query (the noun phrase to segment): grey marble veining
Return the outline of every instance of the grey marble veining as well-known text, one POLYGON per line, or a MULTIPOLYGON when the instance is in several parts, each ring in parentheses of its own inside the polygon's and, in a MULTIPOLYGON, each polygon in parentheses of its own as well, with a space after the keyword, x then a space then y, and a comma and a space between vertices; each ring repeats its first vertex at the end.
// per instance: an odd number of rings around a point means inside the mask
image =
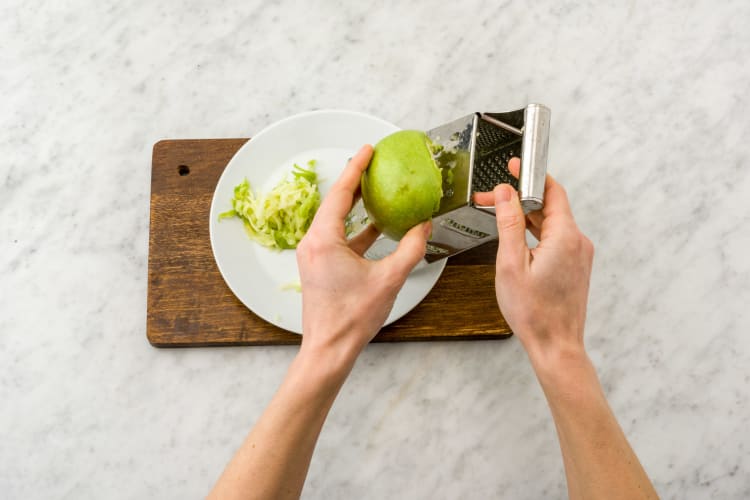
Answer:
MULTIPOLYGON (((551 172, 565 184, 580 224, 597 246, 586 339, 616 414, 664 499, 750 497, 750 217, 750 31, 748 2, 624 2, 609 8, 597 2, 457 2, 437 7, 434 2, 345 4, 340 2, 23 2, 11 0, 0 6, 0 361, 0 489, 4 498, 190 498, 204 495, 272 395, 296 349, 288 347, 156 350, 144 338, 151 146, 161 138, 243 137, 298 111, 333 107, 365 111, 408 128, 428 128, 475 110, 503 112, 536 100, 552 107, 551 172)), ((320 439, 303 496, 307 498, 564 498, 565 486, 558 446, 543 396, 517 340, 368 346, 336 403, 320 439)))

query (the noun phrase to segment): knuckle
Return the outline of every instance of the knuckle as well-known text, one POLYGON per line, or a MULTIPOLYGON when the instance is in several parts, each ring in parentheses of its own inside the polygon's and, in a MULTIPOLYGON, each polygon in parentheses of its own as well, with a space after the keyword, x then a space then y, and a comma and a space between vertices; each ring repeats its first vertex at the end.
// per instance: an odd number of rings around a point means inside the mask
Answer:
POLYGON ((560 238, 560 244, 561 248, 565 253, 572 254, 576 254, 580 253, 581 247, 581 243, 577 233, 572 231, 567 231, 565 235, 560 238))
POLYGON ((299 254, 303 254, 307 252, 309 236, 309 232, 298 244, 296 248, 296 253, 299 254))
POLYGON ((562 247, 566 253, 573 255, 582 257, 590 261, 593 259, 594 249, 593 243, 582 233, 576 227, 575 231, 571 231, 568 237, 564 238, 562 242, 562 247))
POLYGON ((512 277, 516 275, 519 271, 519 266, 510 259, 506 258, 505 259, 503 255, 499 255, 496 266, 496 271, 499 275, 512 277))
POLYGON ((589 258, 593 258, 593 257, 595 253, 595 248, 593 243, 589 238, 584 235, 582 235, 582 243, 583 249, 585 253, 589 258))
POLYGON ((297 257, 303 260, 308 260, 319 254, 324 250, 320 240, 314 232, 309 232, 300 242, 297 246, 296 251, 297 257))
POLYGON ((516 288, 522 285, 522 278, 516 270, 512 268, 503 269, 499 264, 496 268, 494 280, 496 289, 502 287, 507 290, 516 288))
POLYGON ((296 251, 297 260, 300 264, 309 260, 310 252, 309 248, 308 239, 304 238, 297 246, 296 251))

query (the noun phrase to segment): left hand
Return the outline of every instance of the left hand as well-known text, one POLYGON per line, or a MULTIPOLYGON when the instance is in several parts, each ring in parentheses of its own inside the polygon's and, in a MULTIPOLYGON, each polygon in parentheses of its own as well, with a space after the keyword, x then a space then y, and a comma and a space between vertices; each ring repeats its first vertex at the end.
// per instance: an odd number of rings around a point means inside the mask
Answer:
POLYGON ((365 146, 350 160, 342 174, 323 201, 306 235, 297 247, 297 258, 302 288, 303 310, 303 338, 301 348, 278 391, 214 487, 210 498, 299 498, 318 436, 333 402, 360 352, 383 325, 408 274, 424 255, 431 223, 423 223, 411 229, 402 239, 395 252, 378 261, 365 260, 362 255, 378 236, 378 231, 370 227, 348 242, 345 235, 344 222, 357 196, 361 176, 368 165, 373 151, 371 146, 365 146))
POLYGON ((429 220, 412 228, 401 240, 396 251, 380 260, 373 261, 363 258, 364 253, 380 234, 371 224, 359 234, 347 242, 343 223, 359 194, 360 178, 368 166, 374 149, 367 144, 350 160, 339 178, 323 201, 308 232, 296 249, 302 289, 303 313, 303 336, 302 349, 325 349, 335 354, 337 359, 353 362, 364 347, 382 327, 392 308, 398 293, 412 269, 424 257, 427 239, 432 229, 429 220))

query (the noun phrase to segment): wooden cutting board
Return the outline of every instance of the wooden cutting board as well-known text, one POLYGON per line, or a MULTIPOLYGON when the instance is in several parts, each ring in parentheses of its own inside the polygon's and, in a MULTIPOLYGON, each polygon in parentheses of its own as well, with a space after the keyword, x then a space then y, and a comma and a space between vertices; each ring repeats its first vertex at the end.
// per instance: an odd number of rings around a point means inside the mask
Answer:
MULTIPOLYGON (((302 337, 269 324, 247 309, 227 287, 214 261, 209 239, 209 210, 214 190, 222 171, 234 154, 249 139, 212 139, 208 140, 164 140, 153 145, 148 280, 147 335, 150 344, 160 347, 243 345, 298 344, 302 337)), ((435 287, 419 305, 404 317, 385 328, 374 338, 375 342, 434 340, 500 339, 511 336, 510 329, 498 310, 494 290, 494 263, 497 243, 482 246, 450 259, 435 287)))

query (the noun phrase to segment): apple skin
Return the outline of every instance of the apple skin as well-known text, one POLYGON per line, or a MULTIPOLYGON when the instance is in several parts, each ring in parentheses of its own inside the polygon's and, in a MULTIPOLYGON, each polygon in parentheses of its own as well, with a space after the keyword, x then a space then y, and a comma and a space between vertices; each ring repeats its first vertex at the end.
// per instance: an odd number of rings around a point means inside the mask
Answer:
POLYGON ((442 194, 442 177, 440 169, 436 165, 430 151, 429 140, 424 132, 413 130, 402 130, 385 137, 375 145, 374 152, 367 170, 363 174, 361 180, 362 200, 370 220, 378 230, 391 239, 398 241, 410 229, 421 222, 429 220, 439 207, 442 194))

